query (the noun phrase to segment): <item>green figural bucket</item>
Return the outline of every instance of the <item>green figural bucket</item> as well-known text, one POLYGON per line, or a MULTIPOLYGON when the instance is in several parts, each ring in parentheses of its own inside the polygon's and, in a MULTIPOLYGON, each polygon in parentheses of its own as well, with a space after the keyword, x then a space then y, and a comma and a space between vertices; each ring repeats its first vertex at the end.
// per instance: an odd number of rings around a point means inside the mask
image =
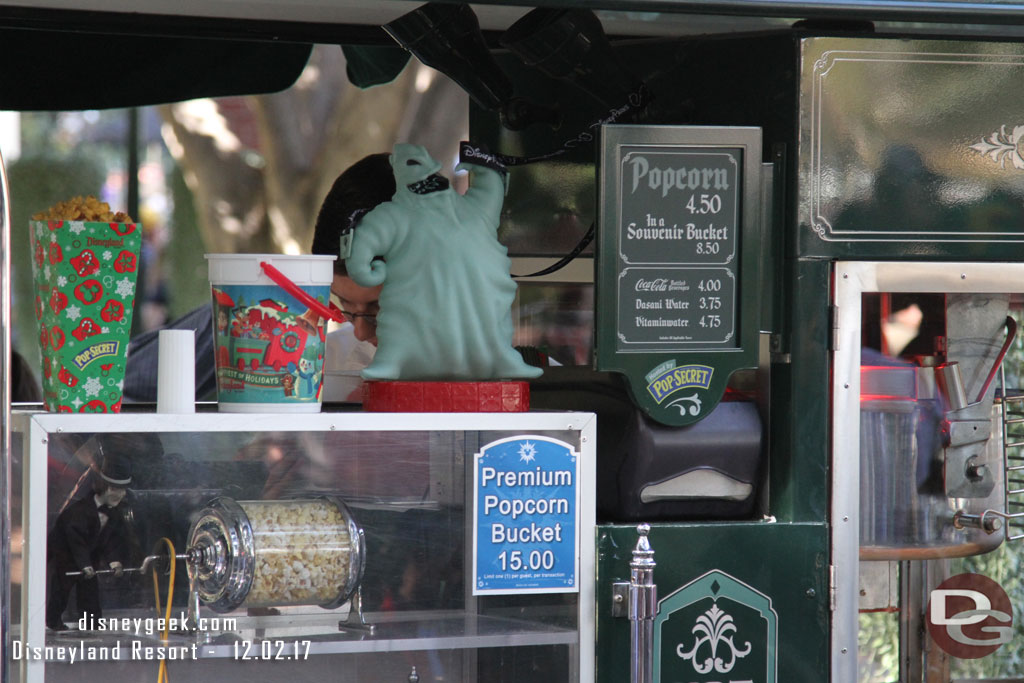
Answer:
POLYGON ((335 256, 291 256, 260 254, 207 254, 212 296, 219 410, 225 412, 319 412, 322 398, 326 318, 334 317, 329 302, 335 256))

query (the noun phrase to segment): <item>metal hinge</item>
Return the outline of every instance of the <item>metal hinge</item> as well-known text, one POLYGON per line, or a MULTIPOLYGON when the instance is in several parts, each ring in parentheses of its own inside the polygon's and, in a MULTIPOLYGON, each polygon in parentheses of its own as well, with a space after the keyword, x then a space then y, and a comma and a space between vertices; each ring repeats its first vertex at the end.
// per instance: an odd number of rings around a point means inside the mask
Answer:
POLYGON ((630 582, 614 582, 612 585, 612 595, 611 616, 614 618, 623 618, 628 617, 628 606, 630 582))
POLYGON ((836 610, 837 592, 837 584, 836 569, 835 565, 829 565, 829 609, 834 612, 836 610))
POLYGON ((769 345, 770 359, 772 363, 781 364, 790 364, 792 359, 790 353, 784 351, 783 344, 783 336, 779 333, 772 333, 769 338, 769 345))
POLYGON ((830 351, 839 351, 839 322, 840 318, 839 313, 839 307, 835 305, 831 305, 829 308, 829 326, 830 334, 828 342, 830 351))

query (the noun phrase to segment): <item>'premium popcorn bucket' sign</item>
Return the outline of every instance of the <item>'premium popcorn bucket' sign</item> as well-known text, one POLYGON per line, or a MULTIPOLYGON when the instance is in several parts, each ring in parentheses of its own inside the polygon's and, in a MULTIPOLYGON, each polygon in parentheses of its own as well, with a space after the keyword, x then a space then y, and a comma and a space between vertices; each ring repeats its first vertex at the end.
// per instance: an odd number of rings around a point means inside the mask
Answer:
POLYGON ((120 412, 127 350, 130 333, 141 243, 141 226, 130 222, 103 222, 62 220, 30 221, 32 260, 35 289, 35 311, 38 322, 42 355, 42 379, 45 407, 52 412, 120 412))

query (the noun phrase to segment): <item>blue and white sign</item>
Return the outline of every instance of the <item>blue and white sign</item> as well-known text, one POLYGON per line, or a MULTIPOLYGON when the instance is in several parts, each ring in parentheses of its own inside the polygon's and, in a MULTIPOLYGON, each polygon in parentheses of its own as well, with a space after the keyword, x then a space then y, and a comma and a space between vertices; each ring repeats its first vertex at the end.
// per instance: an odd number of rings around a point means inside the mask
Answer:
POLYGON ((527 435, 499 440, 486 445, 475 455, 474 472, 473 595, 489 594, 575 592, 579 591, 579 455, 570 444, 546 437, 527 435))

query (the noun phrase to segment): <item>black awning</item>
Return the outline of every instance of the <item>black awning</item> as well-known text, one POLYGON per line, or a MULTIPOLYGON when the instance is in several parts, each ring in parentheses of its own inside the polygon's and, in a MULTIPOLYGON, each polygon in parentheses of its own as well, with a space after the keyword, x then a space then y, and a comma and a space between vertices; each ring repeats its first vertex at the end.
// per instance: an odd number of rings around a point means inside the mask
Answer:
POLYGON ((74 110, 115 108, 158 104, 205 97, 268 93, 282 90, 293 84, 307 63, 313 45, 302 43, 166 36, 154 36, 13 28, 0 28, 0 110, 74 110))

